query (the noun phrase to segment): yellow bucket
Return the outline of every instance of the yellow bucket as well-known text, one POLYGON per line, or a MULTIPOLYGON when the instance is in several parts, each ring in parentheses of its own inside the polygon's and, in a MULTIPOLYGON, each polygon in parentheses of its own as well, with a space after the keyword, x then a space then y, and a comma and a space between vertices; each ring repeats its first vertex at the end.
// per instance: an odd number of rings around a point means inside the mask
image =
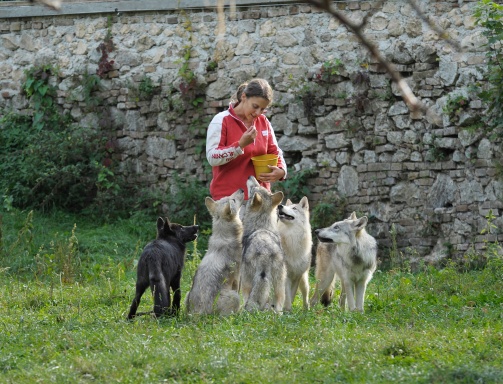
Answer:
POLYGON ((273 154, 267 154, 263 155, 257 156, 251 158, 254 166, 255 171, 255 175, 258 179, 258 175, 262 173, 270 173, 271 171, 272 170, 268 168, 268 165, 275 166, 277 166, 278 160, 278 156, 273 154))

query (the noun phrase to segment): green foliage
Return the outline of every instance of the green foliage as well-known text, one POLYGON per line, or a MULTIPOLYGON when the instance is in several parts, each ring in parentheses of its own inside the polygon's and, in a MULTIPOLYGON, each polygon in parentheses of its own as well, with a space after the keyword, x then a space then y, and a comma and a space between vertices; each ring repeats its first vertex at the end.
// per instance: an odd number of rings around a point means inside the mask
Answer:
POLYGON ((147 76, 144 76, 141 80, 138 88, 141 100, 146 100, 151 99, 155 89, 152 79, 147 76))
POLYGON ((202 225, 211 225, 211 218, 204 203, 205 197, 210 195, 208 187, 205 182, 200 181, 196 176, 187 176, 182 177, 175 174, 173 178, 174 184, 170 193, 165 196, 168 209, 168 214, 170 218, 184 225, 192 225, 195 215, 197 215, 197 224, 202 225))
POLYGON ((60 124, 64 124, 69 117, 60 115, 54 103, 54 99, 56 96, 56 87, 50 83, 51 76, 56 75, 58 71, 50 65, 43 65, 38 67, 34 67, 25 71, 26 79, 22 86, 23 93, 29 98, 34 111, 32 124, 36 130, 41 130, 47 126, 51 127, 60 124))
POLYGON ((96 50, 101 53, 100 58, 98 62, 98 67, 95 73, 101 78, 105 78, 109 72, 113 70, 114 68, 115 61, 110 59, 109 54, 115 50, 115 45, 113 41, 112 30, 112 16, 109 15, 107 18, 107 33, 103 41, 98 46, 96 50))
MULTIPOLYGON (((177 72, 182 81, 180 83, 178 88, 181 94, 181 101, 190 107, 200 108, 205 100, 205 93, 202 88, 202 84, 198 84, 198 79, 196 73, 191 69, 190 64, 191 53, 193 48, 192 38, 193 28, 192 21, 182 8, 180 15, 182 18, 182 25, 186 33, 188 43, 183 46, 181 52, 181 58, 175 62, 182 64, 177 72)), ((206 70, 209 71, 216 69, 217 63, 212 61, 207 66, 206 70)), ((181 109, 185 109, 183 105, 181 109)))
POLYGON ((215 70, 218 66, 218 63, 215 61, 210 61, 206 66, 206 70, 207 72, 211 72, 215 70))
MULTIPOLYGON (((96 193, 96 181, 99 170, 95 164, 101 162, 104 144, 98 132, 94 129, 81 127, 71 124, 69 119, 58 117, 60 124, 54 125, 48 125, 40 129, 38 123, 28 117, 17 115, 11 112, 4 115, 0 122, 3 128, 0 132, 0 172, 3 176, 0 180, 0 190, 12 197, 14 206, 24 208, 32 208, 37 207, 45 209, 56 207, 78 210, 84 207, 92 200, 96 193)), ((44 117, 39 122, 49 122, 44 117)))
POLYGON ((499 265, 503 265, 503 249, 497 240, 496 235, 498 233, 498 229, 494 222, 497 217, 496 217, 491 209, 485 217, 486 219, 486 226, 480 231, 480 235, 485 236, 484 242, 485 246, 483 250, 478 251, 472 246, 463 256, 459 262, 459 268, 464 271, 468 271, 478 269, 485 268, 489 266, 499 265))
POLYGON ((459 115, 469 107, 469 100, 463 95, 449 95, 447 99, 446 103, 443 108, 443 112, 449 116, 450 121, 456 122, 459 118, 459 115))
POLYGON ((346 200, 333 193, 328 193, 316 204, 312 210, 311 219, 311 224, 314 229, 324 228, 329 226, 338 221, 345 219, 347 203, 346 200))
MULTIPOLYGON (((210 195, 208 187, 206 183, 201 181, 195 176, 186 175, 182 176, 175 174, 172 179, 174 183, 171 187, 169 192, 162 197, 166 206, 166 211, 170 220, 184 225, 198 224, 202 230, 206 228, 211 228, 212 222, 211 216, 208 211, 205 205, 205 198, 210 195)), ((208 238, 204 236, 199 236, 199 243, 204 250, 206 248, 208 238)))
POLYGON ((307 183, 308 179, 314 176, 317 172, 313 169, 302 169, 304 170, 290 172, 285 180, 277 183, 273 186, 277 189, 284 192, 285 197, 295 202, 299 201, 305 196, 309 196, 309 189, 307 183))
POLYGON ((9 218, 14 214, 4 215, 0 215, 2 228, 0 228, 0 233, 2 234, 0 252, 0 270, 12 269, 16 273, 26 271, 31 265, 31 259, 35 250, 34 237, 33 232, 34 228, 33 221, 33 211, 30 211, 25 218, 15 216, 17 219, 16 225, 9 226, 10 232, 4 230, 3 225, 10 224, 9 218), (12 259, 11 255, 16 255, 16 258, 12 259))
POLYGON ((314 77, 314 81, 328 83, 333 81, 337 76, 341 75, 341 73, 344 69, 345 65, 339 58, 335 58, 324 62, 319 70, 314 77))
POLYGON ((201 106, 205 99, 196 75, 190 67, 190 59, 191 55, 192 45, 185 45, 182 50, 183 56, 181 63, 181 67, 179 68, 178 75, 181 77, 182 81, 179 86, 182 98, 185 102, 197 108, 197 107, 201 106))
POLYGON ((445 161, 448 157, 450 153, 450 151, 437 145, 436 142, 437 137, 434 134, 431 141, 432 143, 431 147, 428 152, 427 160, 430 161, 434 162, 445 161))
POLYGON ((197 108, 198 107, 203 104, 205 99, 201 96, 197 96, 199 97, 195 97, 191 102, 193 106, 197 108))
POLYGON ((487 77, 488 85, 484 90, 479 93, 479 97, 488 105, 488 109, 484 119, 486 124, 484 128, 487 132, 497 136, 502 136, 503 120, 503 91, 501 85, 503 82, 503 6, 492 1, 486 0, 481 0, 477 4, 474 16, 477 24, 484 28, 483 35, 487 38, 486 51, 487 64, 488 68, 487 77))
POLYGON ((189 62, 191 55, 192 46, 190 45, 186 45, 183 47, 182 54, 181 67, 179 68, 178 75, 188 84, 189 84, 193 81, 195 77, 195 73, 191 70, 189 66, 189 62))
POLYGON ((94 92, 100 89, 101 85, 101 79, 98 75, 94 74, 89 74, 86 72, 82 77, 82 91, 84 98, 84 102, 86 106, 89 110, 93 110, 102 103, 102 99, 92 96, 94 92))
POLYGON ((80 211, 93 207, 98 209, 102 217, 121 215, 131 209, 133 194, 127 194, 133 190, 114 174, 111 157, 116 147, 115 141, 110 138, 112 125, 110 114, 99 104, 103 101, 93 96, 93 92, 99 89, 101 80, 98 75, 85 73, 82 78, 82 86, 85 106, 100 113, 99 127, 82 127, 74 123, 70 115, 61 113, 54 99, 57 84, 52 82, 50 78, 56 73, 52 66, 47 65, 27 70, 23 88, 26 95, 30 98, 34 111, 33 117, 21 115, 3 110, 0 120, 1 127, 0 134, 0 190, 4 194, 3 203, 13 207, 50 209, 55 208, 80 211), (125 198, 117 199, 119 192, 127 193, 125 198))
POLYGON ((310 81, 300 81, 296 79, 291 75, 289 75, 290 86, 290 90, 303 105, 306 116, 310 122, 314 122, 314 110, 316 97, 320 91, 320 86, 318 83, 310 81))
POLYGON ((55 69, 49 65, 45 65, 38 67, 34 67, 25 71, 26 80, 22 86, 22 88, 26 96, 31 99, 33 107, 37 110, 52 106, 52 97, 54 97, 56 93, 56 88, 49 83, 50 77, 55 73, 55 69))
POLYGON ((389 253, 389 265, 390 269, 406 270, 405 269, 407 262, 405 258, 403 253, 398 250, 397 241, 397 235, 398 233, 396 227, 393 222, 390 229, 391 247, 389 253))
POLYGON ((381 89, 377 88, 370 91, 370 97, 374 98, 381 101, 391 101, 395 98, 392 92, 391 85, 389 85, 385 88, 381 88, 381 89))
POLYGON ((35 273, 36 278, 47 278, 51 279, 58 275, 61 282, 66 284, 74 282, 79 273, 80 261, 78 254, 78 240, 76 236, 76 224, 74 224, 70 237, 63 240, 51 241, 48 250, 41 247, 35 257, 36 266, 35 273))

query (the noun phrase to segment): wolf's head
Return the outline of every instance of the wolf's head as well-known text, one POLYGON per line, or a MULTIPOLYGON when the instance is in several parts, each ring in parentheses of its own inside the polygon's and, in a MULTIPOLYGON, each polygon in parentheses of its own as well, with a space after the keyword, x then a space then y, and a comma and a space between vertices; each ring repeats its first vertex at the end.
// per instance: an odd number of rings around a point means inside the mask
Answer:
POLYGON ((210 197, 206 197, 205 204, 210 214, 214 220, 222 219, 226 221, 231 221, 238 217, 239 211, 244 200, 244 193, 243 189, 239 189, 229 196, 216 201, 210 197))
POLYGON ((351 245, 356 243, 356 238, 360 235, 361 231, 364 231, 368 220, 366 216, 361 217, 360 219, 356 219, 356 215, 352 216, 348 219, 337 222, 326 228, 316 229, 315 232, 320 242, 328 243, 345 244, 351 245), (355 217, 355 219, 351 218, 355 217))
POLYGON ((183 226, 179 224, 175 223, 171 223, 167 217, 164 218, 160 217, 157 220, 157 239, 169 240, 169 239, 174 237, 182 243, 186 243, 192 241, 196 239, 199 226, 197 225, 187 226, 183 226))
POLYGON ((254 190, 261 187, 259 183, 255 177, 250 175, 246 182, 247 190, 249 198, 253 195, 254 190))
POLYGON ((286 225, 292 224, 296 221, 300 222, 303 226, 305 223, 309 223, 309 205, 308 200, 305 195, 298 204, 293 204, 289 198, 285 205, 280 204, 278 207, 278 217, 281 222, 286 225))
POLYGON ((266 189, 260 185, 254 176, 250 176, 247 181, 248 194, 249 198, 246 210, 247 214, 253 212, 266 214, 271 214, 278 205, 280 204, 284 197, 283 192, 277 192, 273 194, 266 189))

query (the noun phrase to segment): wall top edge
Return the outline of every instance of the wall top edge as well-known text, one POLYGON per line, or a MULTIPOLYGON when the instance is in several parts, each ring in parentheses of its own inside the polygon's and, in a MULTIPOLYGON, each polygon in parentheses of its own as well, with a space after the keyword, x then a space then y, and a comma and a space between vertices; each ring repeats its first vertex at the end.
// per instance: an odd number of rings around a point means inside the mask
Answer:
MULTIPOLYGON (((0 19, 21 18, 47 16, 60 16, 86 14, 107 13, 118 11, 122 13, 129 12, 158 11, 168 11, 186 9, 214 9, 217 5, 217 0, 179 0, 175 1, 157 0, 120 0, 118 1, 76 2, 63 2, 62 6, 60 11, 55 11, 39 4, 31 4, 27 2, 11 3, 12 4, 5 3, 0 6, 0 19)), ((299 3, 304 3, 298 0, 236 0, 232 2, 238 7, 243 6, 280 5, 299 3)), ((224 6, 228 8, 230 1, 228 0, 224 0, 224 6)))

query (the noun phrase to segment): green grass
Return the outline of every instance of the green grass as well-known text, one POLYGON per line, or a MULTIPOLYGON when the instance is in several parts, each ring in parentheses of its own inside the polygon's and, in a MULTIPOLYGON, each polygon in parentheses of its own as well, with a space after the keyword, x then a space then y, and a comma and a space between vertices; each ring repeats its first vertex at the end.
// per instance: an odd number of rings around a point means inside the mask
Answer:
MULTIPOLYGON (((19 231, 26 226, 27 212, 3 213, 0 273, 0 383, 85 383, 89 382, 154 383, 304 383, 309 382, 332 383, 497 383, 503 380, 503 262, 496 258, 484 269, 462 273, 452 266, 439 270, 430 267, 419 273, 398 270, 376 273, 367 290, 364 314, 343 312, 333 305, 326 309, 319 306, 305 312, 298 296, 292 313, 279 316, 272 313, 242 313, 225 318, 215 316, 195 317, 182 313, 179 317, 159 319, 144 316, 129 322, 125 320, 134 293, 135 263, 143 246, 155 233, 155 217, 145 221, 122 221, 115 224, 78 223, 74 234, 78 241, 72 277, 67 282, 56 266, 40 268, 40 264, 58 263, 71 236, 75 217, 61 214, 44 217, 34 214, 30 240, 19 241, 19 231), (30 260, 42 245, 52 257, 30 260)), ((182 284, 182 298, 187 293, 197 261, 188 261, 182 284)), ((152 308, 151 296, 146 294, 139 309, 143 312, 152 308)), ((194 251, 189 244, 189 259, 194 251)))

